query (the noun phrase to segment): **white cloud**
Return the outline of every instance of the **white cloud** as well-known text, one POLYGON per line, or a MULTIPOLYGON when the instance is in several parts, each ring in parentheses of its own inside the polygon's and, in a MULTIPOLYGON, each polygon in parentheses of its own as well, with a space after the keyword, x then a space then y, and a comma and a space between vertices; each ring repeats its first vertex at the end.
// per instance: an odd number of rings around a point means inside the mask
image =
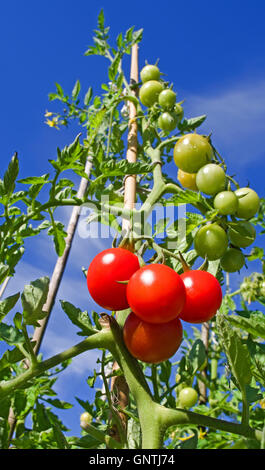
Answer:
POLYGON ((265 136, 265 80, 254 82, 237 83, 229 89, 211 91, 208 95, 202 95, 200 96, 187 94, 186 101, 184 105, 187 116, 194 116, 203 114, 207 114, 207 118, 201 129, 205 132, 213 132, 212 136, 213 142, 217 148, 223 150, 223 156, 227 163, 235 164, 242 167, 250 163, 256 162, 264 159, 265 153, 264 134, 265 136))

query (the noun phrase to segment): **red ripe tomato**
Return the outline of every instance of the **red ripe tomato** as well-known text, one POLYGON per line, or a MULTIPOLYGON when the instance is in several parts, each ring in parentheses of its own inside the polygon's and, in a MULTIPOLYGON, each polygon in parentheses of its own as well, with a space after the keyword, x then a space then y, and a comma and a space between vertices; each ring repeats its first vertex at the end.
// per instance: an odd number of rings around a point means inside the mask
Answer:
POLYGON ((140 268, 138 257, 133 253, 123 248, 117 247, 104 250, 95 256, 90 265, 87 272, 87 286, 91 296, 96 303, 105 309, 117 311, 127 309, 129 305, 127 300, 126 293, 127 284, 116 282, 129 280, 133 273, 140 268))
POLYGON ((134 273, 130 279, 127 288, 127 297, 129 305, 133 312, 140 318, 150 323, 162 323, 167 322, 177 317, 183 308, 185 300, 185 289, 184 284, 180 276, 171 268, 162 264, 151 264, 143 267, 134 273))
POLYGON ((181 277, 184 283, 186 290, 186 301, 183 309, 178 318, 190 323, 200 323, 208 321, 214 316, 221 305, 222 301, 222 290, 219 282, 212 274, 206 271, 195 270, 191 270, 183 273, 181 277))
POLYGON ((123 336, 126 347, 132 355, 143 362, 152 363, 160 363, 172 357, 178 349, 182 341, 183 331, 181 321, 177 318, 169 322, 161 324, 153 324, 143 321, 132 312, 131 311, 126 320, 123 329, 123 336))

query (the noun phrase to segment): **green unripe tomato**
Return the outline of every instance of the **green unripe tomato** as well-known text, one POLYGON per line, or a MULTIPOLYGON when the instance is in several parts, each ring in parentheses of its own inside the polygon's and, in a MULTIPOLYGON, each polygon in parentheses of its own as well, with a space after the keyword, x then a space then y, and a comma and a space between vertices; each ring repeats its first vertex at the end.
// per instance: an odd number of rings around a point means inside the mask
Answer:
POLYGON ((172 90, 168 88, 169 89, 165 89, 159 94, 158 101, 159 104, 163 109, 168 110, 169 110, 173 108, 176 102, 176 93, 172 90))
POLYGON ((225 189, 226 180, 226 176, 224 170, 218 165, 213 163, 209 163, 199 169, 196 178, 196 183, 199 190, 200 191, 208 195, 214 195, 221 191, 225 189))
POLYGON ((170 132, 176 128, 178 122, 178 118, 177 117, 174 113, 166 111, 161 114, 158 119, 158 127, 162 129, 162 130, 166 132, 170 132))
POLYGON ((244 266, 245 262, 245 258, 243 254, 239 249, 233 248, 228 248, 228 249, 221 259, 221 266, 223 270, 230 273, 238 271, 244 266))
POLYGON ((141 86, 139 93, 139 97, 141 101, 144 106, 149 107, 153 106, 158 100, 159 95, 163 89, 163 85, 158 81, 155 80, 151 80, 146 82, 141 86))
POLYGON ((176 143, 174 147, 174 151, 173 155, 175 163, 182 171, 190 173, 196 173, 200 168, 206 164, 212 159, 213 155, 213 150, 207 138, 195 133, 189 133, 181 137, 176 143))
POLYGON ((80 419, 80 425, 82 428, 85 427, 91 423, 93 418, 92 417, 90 413, 86 412, 85 412, 81 414, 80 419))
POLYGON ((238 208, 236 214, 239 218, 244 219, 249 219, 255 215, 259 208, 260 200, 258 195, 253 189, 246 187, 242 188, 240 188, 235 191, 235 193, 238 198, 238 208))
POLYGON ((184 111, 182 107, 179 103, 176 103, 175 107, 174 105, 174 112, 178 117, 179 122, 183 119, 184 113, 184 111))
POLYGON ((159 68, 155 65, 147 64, 147 65, 143 67, 140 73, 140 77, 142 82, 144 83, 151 80, 159 80, 160 76, 160 72, 159 68))
POLYGON ((245 248, 251 245, 254 241, 256 237, 256 231, 254 227, 250 222, 246 221, 239 221, 234 225, 229 227, 228 232, 228 236, 232 244, 236 246, 236 247, 245 248))
POLYGON ((179 393, 178 397, 180 406, 185 408, 189 408, 193 407, 196 403, 198 399, 198 394, 196 390, 191 387, 185 387, 187 388, 183 388, 179 393))
POLYGON ((213 223, 202 227, 197 231, 194 240, 194 246, 196 251, 198 255, 204 258, 207 257, 209 261, 220 259, 225 253, 227 249, 228 245, 228 239, 225 230, 217 224, 213 223))
POLYGON ((214 208, 218 210, 220 214, 225 215, 231 215, 236 213, 238 206, 238 199, 234 192, 230 191, 222 191, 215 195, 213 205, 214 203, 214 208))

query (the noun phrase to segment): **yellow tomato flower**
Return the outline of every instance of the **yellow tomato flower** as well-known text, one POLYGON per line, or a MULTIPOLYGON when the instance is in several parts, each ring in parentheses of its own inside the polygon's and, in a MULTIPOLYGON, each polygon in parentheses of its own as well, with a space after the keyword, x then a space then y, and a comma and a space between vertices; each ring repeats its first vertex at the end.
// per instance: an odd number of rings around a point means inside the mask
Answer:
POLYGON ((51 119, 53 120, 48 119, 44 122, 50 127, 53 127, 57 129, 59 129, 58 124, 57 126, 58 122, 58 119, 56 118, 51 119))

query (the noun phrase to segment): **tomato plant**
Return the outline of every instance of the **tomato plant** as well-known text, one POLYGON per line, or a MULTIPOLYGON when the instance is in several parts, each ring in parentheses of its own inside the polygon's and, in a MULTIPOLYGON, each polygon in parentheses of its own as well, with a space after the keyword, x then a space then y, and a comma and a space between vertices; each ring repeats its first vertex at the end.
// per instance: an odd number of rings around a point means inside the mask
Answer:
POLYGON ((184 135, 178 139, 174 147, 174 154, 173 154, 175 163, 179 168, 185 172, 192 173, 196 173, 200 168, 206 164, 212 159, 213 155, 213 150, 207 138, 201 135, 193 133, 189 133, 184 135))
POLYGON ((177 317, 182 309, 185 301, 185 289, 184 284, 180 276, 171 268, 162 264, 150 264, 141 268, 131 276, 127 286, 127 297, 129 306, 135 314, 145 321, 152 323, 165 323, 177 317))
POLYGON ((1 224, 0 269, 1 298, 0 305, 0 379, 0 448, 27 449, 130 449, 234 448, 264 448, 264 394, 265 268, 264 250, 258 243, 265 231, 265 200, 253 190, 240 185, 236 174, 230 175, 229 162, 225 162, 214 142, 214 130, 208 137, 197 132, 207 116, 187 117, 183 99, 177 103, 172 87, 156 65, 144 65, 138 78, 138 46, 144 31, 130 28, 110 45, 108 28, 101 10, 93 40, 85 55, 98 55, 109 61, 108 83, 102 83, 97 96, 90 86, 82 99, 79 80, 67 94, 57 82, 55 92, 49 95, 50 101, 59 100, 63 109, 44 113, 49 126, 61 129, 74 122, 81 129, 75 139, 57 152, 57 158, 49 161, 49 173, 21 178, 20 160, 17 152, 12 156, 0 180, 1 224), (63 290, 66 299, 60 299, 59 347, 71 324, 78 340, 64 350, 42 354, 41 343, 58 291, 75 235, 84 266, 94 249, 92 263, 79 269, 78 282, 63 290), (21 288, 16 266, 33 244, 24 241, 40 234, 52 241, 57 260, 53 273, 38 278, 21 288), (74 395, 83 413, 76 412, 80 433, 71 436, 63 422, 65 410, 74 406, 56 396, 54 381, 82 354, 88 354, 71 384, 77 390, 74 395), (177 122, 170 136, 158 128, 158 120, 165 112, 177 115, 177 122), (57 217, 57 208, 73 207, 68 229, 57 217), (77 397, 82 369, 85 363, 83 380, 87 388, 81 398, 77 397), (103 238, 93 243, 93 230, 88 230, 95 222, 99 230, 95 236, 103 238), (124 67, 124 58, 131 52, 130 74, 124 67), (84 310, 72 303, 74 295, 85 303, 84 310), (157 218, 156 206, 164 210, 157 218), (196 412, 186 409, 196 404, 196 412), (245 250, 257 239, 257 245, 245 250), (7 280, 11 294, 6 293, 7 280), (91 211, 83 217, 83 209, 91 211), (76 179, 81 178, 77 191, 76 179))
POLYGON ((218 164, 210 163, 200 168, 196 176, 196 183, 199 190, 208 195, 214 195, 224 190, 226 182, 226 176, 224 171, 218 164))
POLYGON ((87 286, 91 296, 97 304, 108 310, 121 310, 125 309, 129 306, 126 295, 126 291, 127 285, 119 281, 127 281, 131 276, 136 271, 140 268, 138 257, 134 254, 127 250, 122 248, 109 248, 96 255, 90 264, 87 271, 87 286))
POLYGON ((165 323, 165 322, 157 324, 146 322, 133 313, 130 313, 125 322, 123 330, 123 335, 126 346, 132 355, 143 362, 152 363, 159 363, 168 359, 174 355, 179 348, 182 340, 183 332, 181 321, 177 318, 165 323))
POLYGON ((141 101, 144 106, 149 107, 153 106, 158 100, 159 95, 163 89, 163 87, 162 83, 156 80, 152 80, 145 82, 141 87, 139 93, 139 97, 141 101))
POLYGON ((209 272, 201 270, 190 270, 180 275, 184 283, 186 291, 186 298, 184 306, 179 316, 180 319, 190 323, 200 323, 208 321, 214 316, 221 305, 222 301, 222 289, 217 279, 209 272))
POLYGON ((200 228, 196 233, 194 240, 194 245, 195 249, 199 256, 204 258, 207 257, 209 261, 216 260, 222 257, 226 251, 228 244, 228 238, 226 233, 224 229, 219 225, 215 223, 211 223, 213 224, 206 225, 200 228))

